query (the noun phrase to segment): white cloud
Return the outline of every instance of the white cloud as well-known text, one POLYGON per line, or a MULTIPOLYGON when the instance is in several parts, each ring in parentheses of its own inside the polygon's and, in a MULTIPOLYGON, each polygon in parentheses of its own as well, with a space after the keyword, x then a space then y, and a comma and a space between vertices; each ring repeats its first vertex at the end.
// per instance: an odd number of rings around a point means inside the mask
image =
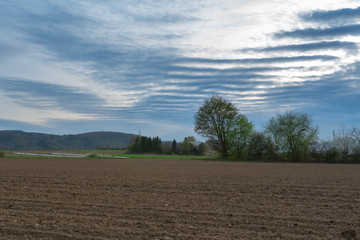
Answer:
MULTIPOLYGON (((271 35, 276 32, 282 30, 291 30, 305 27, 306 23, 299 21, 297 14, 307 11, 320 9, 326 10, 350 7, 357 7, 358 3, 348 1, 330 0, 315 1, 311 0, 298 1, 276 0, 256 0, 252 1, 220 1, 217 6, 213 6, 210 9, 206 8, 199 14, 203 21, 194 24, 192 35, 181 40, 180 45, 186 46, 185 54, 189 56, 196 57, 233 58, 238 58, 239 54, 232 53, 232 50, 251 47, 264 47, 273 45, 294 43, 298 40, 277 39, 273 39, 271 35)), ((308 23, 312 26, 314 23, 308 23)))

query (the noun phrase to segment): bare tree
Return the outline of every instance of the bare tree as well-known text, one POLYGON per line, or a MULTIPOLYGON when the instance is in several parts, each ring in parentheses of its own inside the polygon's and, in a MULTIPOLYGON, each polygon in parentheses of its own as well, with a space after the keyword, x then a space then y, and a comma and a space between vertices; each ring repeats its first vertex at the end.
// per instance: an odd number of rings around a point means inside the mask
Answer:
POLYGON ((350 132, 351 137, 354 139, 355 143, 355 144, 360 146, 360 129, 359 129, 355 127, 354 126, 350 132))
POLYGON ((351 135, 349 131, 348 132, 344 126, 341 127, 341 128, 336 131, 333 131, 333 139, 334 145, 338 150, 341 154, 344 161, 345 160, 352 154, 353 144, 354 146, 354 140, 351 135))

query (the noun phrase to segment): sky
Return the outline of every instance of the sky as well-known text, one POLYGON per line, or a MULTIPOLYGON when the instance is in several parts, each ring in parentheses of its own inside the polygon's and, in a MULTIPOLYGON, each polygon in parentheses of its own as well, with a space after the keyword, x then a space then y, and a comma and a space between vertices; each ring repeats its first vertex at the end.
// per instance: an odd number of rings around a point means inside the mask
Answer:
POLYGON ((194 133, 194 115, 206 99, 218 94, 235 104, 241 113, 254 123, 257 130, 262 131, 267 121, 273 116, 289 111, 308 113, 313 117, 314 125, 319 127, 321 138, 330 138, 333 131, 341 127, 360 127, 360 0, 304 0, 300 1, 278 0, 193 0, 156 1, 142 0, 15 0, 17 1, 0 1, 0 130, 18 130, 56 134, 74 134, 95 131, 114 131, 160 137, 164 140, 182 140, 188 136, 200 137, 194 133))

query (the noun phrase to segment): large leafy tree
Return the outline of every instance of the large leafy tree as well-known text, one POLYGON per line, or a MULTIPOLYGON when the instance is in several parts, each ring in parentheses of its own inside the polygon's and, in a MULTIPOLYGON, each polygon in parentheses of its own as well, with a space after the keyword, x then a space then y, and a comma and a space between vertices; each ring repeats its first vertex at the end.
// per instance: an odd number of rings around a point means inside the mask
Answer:
POLYGON ((282 114, 278 114, 274 117, 269 120, 266 126, 266 133, 272 138, 276 145, 279 149, 280 153, 284 153, 293 161, 297 161, 302 160, 307 154, 309 152, 310 146, 316 142, 318 135, 318 128, 313 126, 313 121, 311 116, 305 113, 302 113, 289 111, 282 114))
POLYGON ((227 101, 220 96, 214 96, 209 99, 205 99, 203 104, 195 115, 194 117, 195 121, 195 132, 199 134, 208 139, 208 143, 210 143, 214 149, 220 153, 222 158, 229 158, 229 151, 231 148, 233 143, 233 135, 231 131, 234 126, 234 121, 238 113, 238 109, 236 107, 233 103, 227 101))
POLYGON ((253 131, 254 126, 252 122, 250 122, 246 116, 242 114, 238 114, 233 120, 233 124, 230 131, 231 142, 232 146, 231 149, 233 154, 236 159, 243 160, 246 156, 246 146, 248 142, 248 138, 249 136, 253 131))

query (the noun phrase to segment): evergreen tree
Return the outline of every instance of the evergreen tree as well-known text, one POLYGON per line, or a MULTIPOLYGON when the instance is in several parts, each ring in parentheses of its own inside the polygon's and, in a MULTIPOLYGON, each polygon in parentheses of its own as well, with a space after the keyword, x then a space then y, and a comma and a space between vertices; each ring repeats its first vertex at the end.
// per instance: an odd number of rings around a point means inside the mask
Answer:
POLYGON ((177 143, 175 139, 172 141, 171 150, 171 152, 174 153, 176 153, 177 149, 177 143))

